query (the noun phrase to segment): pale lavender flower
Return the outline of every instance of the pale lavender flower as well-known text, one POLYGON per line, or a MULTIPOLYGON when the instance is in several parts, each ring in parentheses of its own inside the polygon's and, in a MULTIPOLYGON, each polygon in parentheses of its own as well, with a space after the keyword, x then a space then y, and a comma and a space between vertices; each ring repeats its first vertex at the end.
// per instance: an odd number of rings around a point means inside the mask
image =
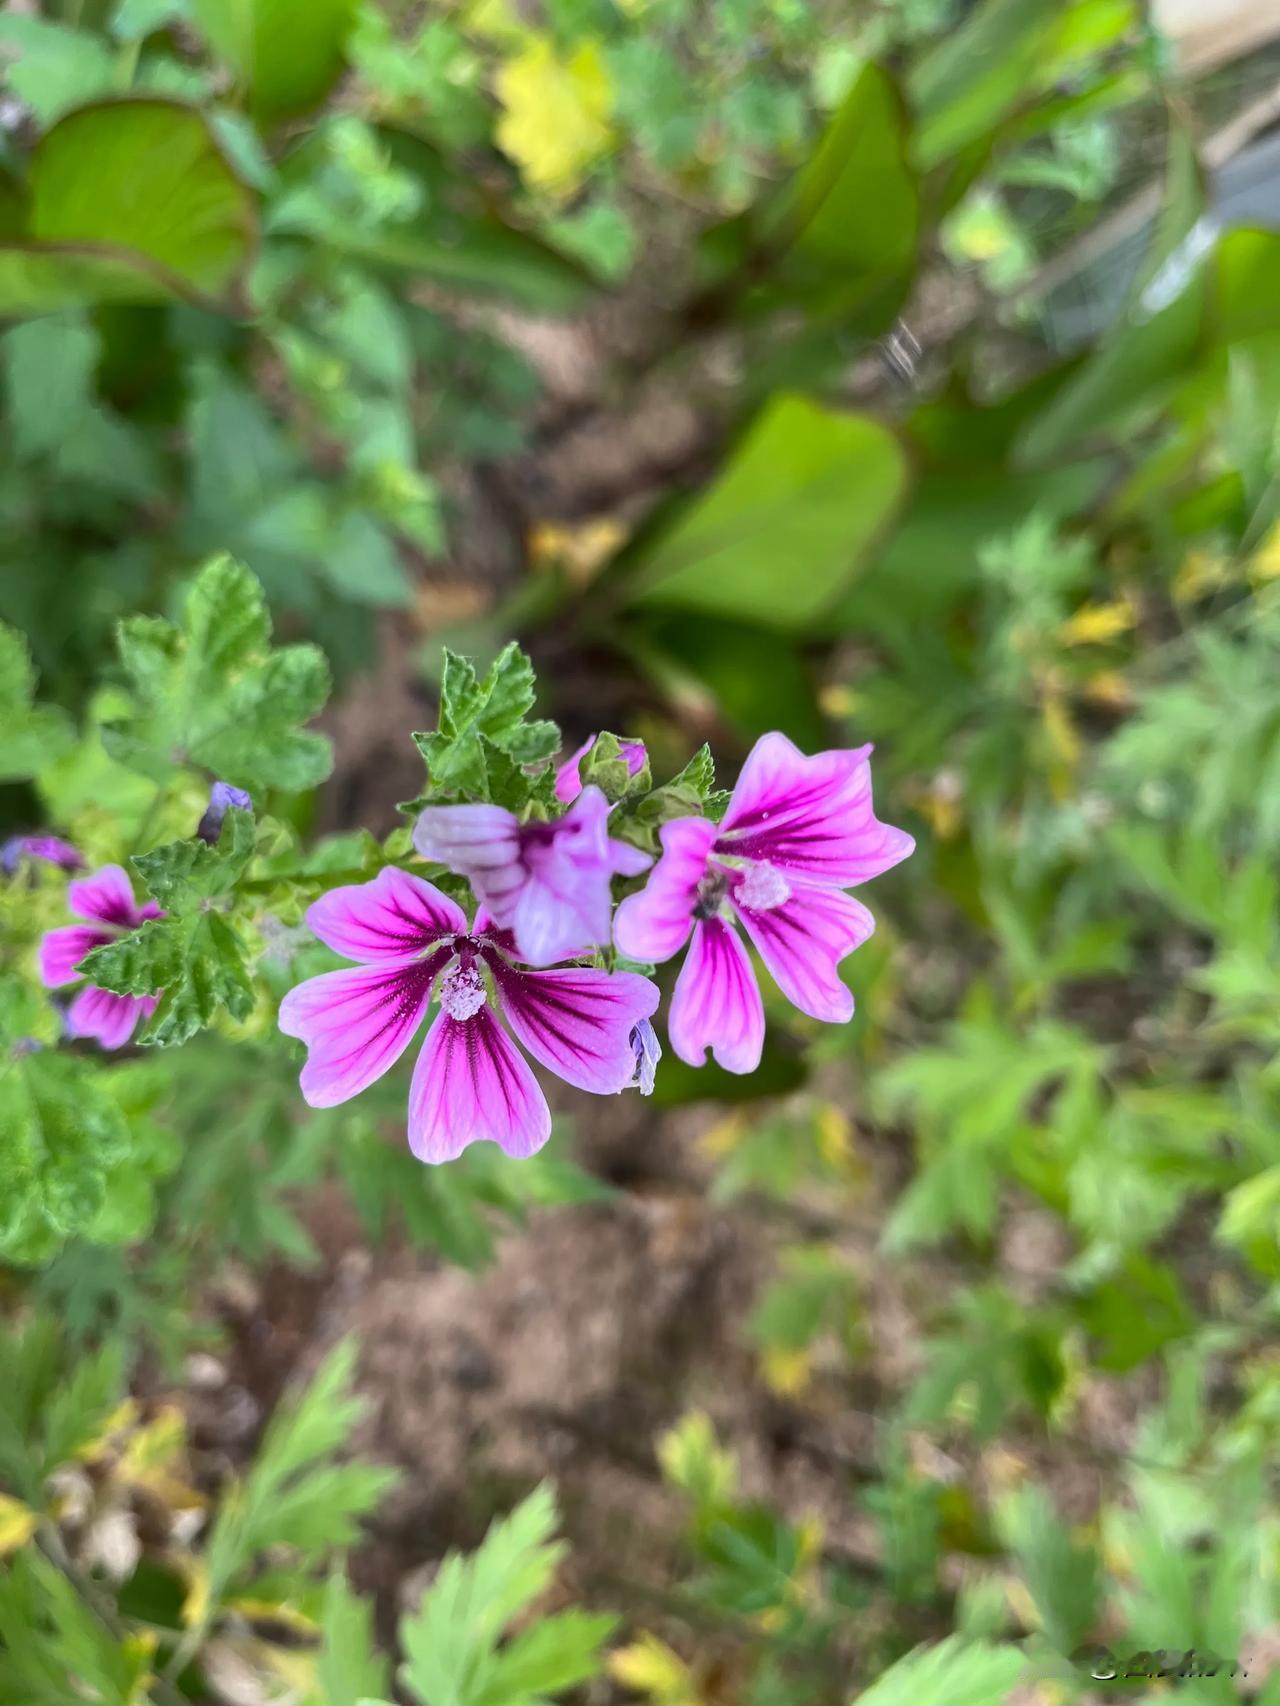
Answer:
POLYGON ((331 1107, 357 1095, 394 1065, 420 1028, 434 995, 440 1005, 416 1064, 409 1092, 408 1140, 413 1153, 428 1163, 455 1159, 472 1141, 494 1141, 511 1157, 528 1157, 545 1144, 552 1123, 545 1097, 497 1014, 532 1057, 570 1084, 598 1094, 613 1094, 630 1083, 637 1069, 631 1034, 657 1008, 658 988, 639 974, 579 968, 523 970, 514 940, 481 908, 470 927, 461 908, 433 884, 390 866, 369 883, 333 889, 310 907, 306 920, 320 940, 358 965, 309 979, 289 992, 280 1006, 280 1029, 306 1042, 309 1054, 300 1079, 303 1096, 312 1107, 331 1107))
POLYGON ((196 836, 210 845, 216 845, 219 839, 224 818, 229 809, 238 809, 253 812, 253 803, 250 795, 247 791, 218 780, 213 784, 208 805, 196 830, 196 836))
MULTIPOLYGON (((38 952, 39 975, 47 988, 62 987, 82 979, 77 967, 88 953, 151 919, 165 916, 155 901, 137 903, 128 874, 119 865, 109 865, 87 878, 69 883, 67 893, 68 909, 87 923, 56 928, 44 934, 38 952)), ((119 995, 88 984, 76 995, 66 1014, 67 1036, 95 1038, 104 1049, 118 1049, 130 1040, 139 1022, 151 1016, 159 997, 119 995)))
POLYGON ((641 1094, 647 1096, 652 1094, 656 1084, 656 1068, 663 1052, 653 1025, 648 1019, 643 1019, 633 1028, 630 1039, 635 1063, 635 1071, 628 1087, 638 1088, 641 1094))
POLYGON ((24 858, 39 860, 53 864, 68 872, 85 868, 85 861, 78 849, 64 839, 55 836, 25 835, 10 837, 0 848, 0 869, 7 875, 13 875, 24 858))
POLYGON ((912 853, 912 837, 874 818, 868 746, 805 756, 780 732, 762 736, 748 756, 722 823, 688 817, 669 822, 660 832, 663 851, 644 890, 620 903, 615 920, 615 944, 628 958, 655 963, 672 958, 693 937, 673 993, 668 1029, 675 1054, 692 1065, 703 1065, 708 1046, 722 1067, 739 1074, 757 1067, 763 1047, 764 1018, 759 986, 735 923, 740 923, 785 996, 806 1014, 828 1022, 845 1022, 853 1012, 853 996, 838 974, 839 961, 873 934, 874 921, 865 906, 842 891, 880 874, 912 853))
MULTIPOLYGON (((583 786, 580 773, 581 760, 590 752, 598 737, 595 733, 585 741, 557 771, 554 791, 557 799, 565 803, 573 802, 580 794, 583 786)), ((642 741, 619 741, 619 756, 625 761, 629 774, 633 777, 639 774, 648 762, 647 749, 642 741)))
POLYGON ((490 804, 429 807, 421 812, 413 832, 414 846, 425 858, 445 864, 465 876, 498 927, 512 931, 522 960, 531 965, 544 965, 579 956, 609 942, 612 905, 611 882, 613 875, 636 876, 652 863, 647 854, 607 835, 608 803, 600 789, 588 785, 565 815, 551 822, 520 822, 511 811, 490 804))

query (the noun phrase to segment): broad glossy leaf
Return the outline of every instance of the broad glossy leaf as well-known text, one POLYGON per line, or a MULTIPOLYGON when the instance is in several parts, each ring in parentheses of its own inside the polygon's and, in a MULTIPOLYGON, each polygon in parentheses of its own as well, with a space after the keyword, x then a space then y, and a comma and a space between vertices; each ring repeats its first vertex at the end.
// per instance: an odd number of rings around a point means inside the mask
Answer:
POLYGON ((956 29, 946 34, 915 66, 908 87, 916 117, 915 156, 922 168, 931 168, 969 143, 986 134, 1036 86, 1035 74, 1043 69, 1044 47, 1062 10, 1063 0, 986 0, 956 29))
POLYGON ((234 174, 200 113, 171 100, 141 98, 104 102, 67 114, 39 142, 31 160, 23 227, 0 240, 0 314, 33 314, 70 306, 109 301, 154 302, 181 296, 214 308, 235 309, 254 242, 256 223, 253 196, 234 174))
POLYGON ((346 44, 358 10, 357 0, 195 0, 195 16, 217 53, 236 71, 246 88, 252 113, 259 119, 270 120, 316 107, 344 70, 346 44))
POLYGON ((866 415, 829 410, 801 395, 782 395, 756 417, 718 477, 642 556, 632 597, 640 603, 697 609, 796 631, 819 618, 850 581, 877 535, 888 525, 907 489, 908 471, 904 450, 890 430, 866 415))
POLYGON ((879 67, 868 64, 853 85, 810 160, 788 188, 762 235, 765 245, 785 243, 788 251, 779 272, 779 285, 807 293, 825 283, 842 305, 909 266, 914 251, 918 219, 917 183, 906 161, 906 116, 895 85, 879 67))

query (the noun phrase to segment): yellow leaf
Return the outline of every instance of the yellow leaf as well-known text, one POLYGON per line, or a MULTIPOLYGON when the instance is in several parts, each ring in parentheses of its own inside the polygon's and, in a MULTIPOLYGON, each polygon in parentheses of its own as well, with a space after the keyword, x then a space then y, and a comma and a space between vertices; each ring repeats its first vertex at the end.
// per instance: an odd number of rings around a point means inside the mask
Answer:
POLYGON ((1132 702, 1132 694, 1126 679, 1120 672, 1104 670, 1097 672, 1088 678, 1082 689, 1084 697, 1094 703, 1117 709, 1126 709, 1132 702))
POLYGON ((100 1461, 116 1441, 116 1437, 132 1427, 139 1413, 138 1405, 132 1398, 124 1400, 108 1418, 99 1434, 83 1446, 77 1454, 80 1461, 91 1464, 100 1461))
POLYGON ((734 1498, 737 1482, 737 1465, 734 1453, 718 1445, 713 1424, 705 1412, 695 1410, 687 1413, 657 1441, 656 1453, 666 1481, 691 1495, 700 1506, 722 1504, 734 1498))
POLYGON ((569 58, 561 59, 549 37, 534 36, 526 48, 502 66, 495 78, 495 91, 504 111, 496 130, 498 144, 517 164, 529 185, 557 196, 569 195, 581 182, 588 167, 609 147, 613 136, 608 120, 612 102, 612 87, 597 43, 584 40, 569 58))
POLYGON ((575 524, 541 523, 533 528, 529 541, 530 558, 535 569, 558 565, 564 568, 570 581, 576 586, 586 586, 627 539, 627 528, 615 518, 606 516, 575 524))
POLYGON ((1060 644, 1068 646, 1107 643, 1133 628, 1136 613, 1128 599, 1121 599, 1106 603, 1085 605, 1063 624, 1059 631, 1060 644))
POLYGON ((1082 750, 1081 741, 1064 700, 1060 694, 1051 691, 1044 699, 1042 709, 1043 723, 1051 754, 1057 773, 1050 777, 1051 786, 1059 799, 1064 796, 1068 782, 1078 768, 1082 750))
POLYGON ((206 1568, 200 1559, 193 1557, 185 1561, 185 1571, 188 1581, 188 1590, 181 1609, 181 1618, 185 1627, 192 1628, 202 1625, 208 1614, 210 1603, 210 1579, 206 1568))
POLYGON ((1276 523, 1268 532, 1248 564, 1248 575, 1252 584, 1258 585, 1280 577, 1280 523, 1276 523))
POLYGON ((510 46, 524 41, 530 33, 527 26, 522 22, 510 0, 474 0, 463 9, 463 20, 468 34, 499 46, 510 46))
POLYGON ((18 1500, 0 1493, 0 1558, 5 1557, 21 1548, 30 1539, 38 1524, 38 1518, 35 1512, 18 1500))
POLYGON ((845 1112, 835 1104, 823 1103, 815 1114, 815 1130, 819 1152, 825 1163, 835 1171, 848 1170, 853 1159, 851 1122, 845 1112))
POLYGON ((733 1114, 717 1122, 700 1136, 698 1146, 709 1159, 716 1160, 722 1159, 734 1151, 747 1131, 747 1123, 741 1115, 733 1114))
POLYGON ((808 1349, 790 1350, 770 1345, 763 1350, 761 1358, 761 1370, 765 1380, 772 1391, 783 1397, 795 1397, 807 1389, 811 1381, 812 1357, 808 1349))
POLYGON ((851 687, 844 683, 834 682, 828 684, 821 689, 818 696, 821 709, 831 718, 838 719, 852 716, 858 708, 860 698, 851 687))
POLYGON ((655 1636, 644 1632, 636 1641, 611 1653, 608 1660, 608 1669, 612 1678, 626 1688, 645 1694, 663 1706, 701 1706, 701 1697, 688 1667, 676 1652, 655 1636))
POLYGON ((1173 598, 1179 603, 1189 603, 1225 585, 1231 577, 1231 566, 1229 560, 1221 554, 1197 548, 1188 552, 1177 572, 1172 585, 1173 598))
POLYGON ((258 1620, 281 1625, 307 1636, 315 1636, 320 1628, 315 1620, 289 1602, 242 1596, 228 1599, 225 1603, 249 1621, 258 1620))

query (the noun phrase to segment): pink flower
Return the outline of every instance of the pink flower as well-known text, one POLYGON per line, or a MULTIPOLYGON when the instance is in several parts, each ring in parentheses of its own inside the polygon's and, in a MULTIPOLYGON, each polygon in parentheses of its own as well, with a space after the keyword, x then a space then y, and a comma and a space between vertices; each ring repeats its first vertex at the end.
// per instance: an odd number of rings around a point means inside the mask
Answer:
MULTIPOLYGON (((567 803, 576 799, 582 791, 580 772, 581 761, 593 747, 598 736, 594 734, 585 741, 557 771, 555 786, 555 795, 558 800, 567 803)), ((626 764, 631 777, 637 776, 647 763, 647 749, 642 741, 619 741, 619 754, 626 764)))
MULTIPOLYGON (((148 921, 165 915, 155 902, 136 903, 129 875, 118 865, 108 865, 87 878, 70 882, 67 893, 68 908, 87 923, 57 928, 44 934, 38 952, 39 974, 46 987, 58 988, 80 980, 79 963, 93 950, 148 921)), ((76 996, 65 1016, 68 1036, 95 1038, 105 1050, 123 1047, 132 1036, 139 1021, 148 1018, 157 1006, 158 996, 139 997, 115 994, 88 984, 76 996)))
POLYGON ((312 1107, 330 1107, 352 1098, 392 1067, 418 1031, 434 994, 440 1005, 416 1064, 410 1088, 408 1134, 412 1152, 428 1163, 454 1159, 472 1141, 493 1140, 510 1156, 528 1157, 546 1143, 551 1117, 543 1092, 497 1016, 499 1010, 527 1053, 567 1082, 598 1094, 613 1094, 631 1083, 637 1069, 631 1031, 657 1008, 657 986, 638 974, 574 968, 530 972, 519 968, 513 939, 480 910, 469 929, 464 912, 433 884, 391 866, 367 884, 333 889, 309 908, 306 921, 322 942, 359 964, 312 978, 291 990, 280 1006, 280 1029, 306 1042, 309 1056, 301 1074, 301 1092, 312 1107))
POLYGON ((915 843, 909 835, 874 818, 868 747, 805 756, 780 732, 762 736, 749 754, 721 824, 702 818, 675 819, 661 829, 662 854, 644 890, 620 903, 615 920, 615 945, 630 959, 658 962, 673 957, 693 933, 690 949, 674 986, 668 1029, 674 1052, 692 1065, 703 1065, 708 1046, 722 1067, 739 1074, 753 1071, 760 1061, 764 1032, 763 1006, 755 974, 734 923, 740 923, 783 993, 807 1015, 829 1022, 845 1022, 853 1012, 853 996, 838 975, 838 963, 874 932, 872 914, 842 890, 874 877, 910 855, 915 843))
POLYGON ((552 822, 520 822, 511 811, 490 804, 425 808, 412 832, 415 849, 426 858, 443 863, 467 877, 480 902, 500 929, 512 931, 523 962, 541 966, 576 957, 610 941, 613 875, 636 876, 652 863, 648 855, 607 835, 608 803, 599 789, 589 785, 561 818, 552 822))

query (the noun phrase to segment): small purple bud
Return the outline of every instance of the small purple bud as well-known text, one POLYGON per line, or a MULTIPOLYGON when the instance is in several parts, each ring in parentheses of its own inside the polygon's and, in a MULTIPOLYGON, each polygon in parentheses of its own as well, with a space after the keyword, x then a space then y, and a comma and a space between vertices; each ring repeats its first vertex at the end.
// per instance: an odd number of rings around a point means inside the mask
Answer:
POLYGON ((23 858, 36 859, 53 864, 66 871, 85 869, 85 860, 78 850, 68 842, 56 836, 15 836, 6 841, 0 849, 0 867, 6 875, 13 876, 23 858))
POLYGON ((631 1086, 638 1088, 641 1094, 647 1096, 652 1094, 655 1086, 657 1064, 663 1051, 652 1023, 647 1019, 642 1019, 631 1029, 630 1040, 635 1059, 635 1074, 631 1086))
MULTIPOLYGON (((573 802, 582 791, 581 764, 599 737, 592 734, 557 771, 554 791, 557 799, 565 803, 573 802)), ((623 740, 618 742, 618 755, 625 763, 630 776, 637 776, 649 760, 644 742, 623 740)))
POLYGON ((210 845, 217 845, 223 821, 228 810, 233 808, 252 812, 254 806, 250 795, 247 791, 219 781, 212 785, 209 803, 196 831, 197 837, 210 845))

